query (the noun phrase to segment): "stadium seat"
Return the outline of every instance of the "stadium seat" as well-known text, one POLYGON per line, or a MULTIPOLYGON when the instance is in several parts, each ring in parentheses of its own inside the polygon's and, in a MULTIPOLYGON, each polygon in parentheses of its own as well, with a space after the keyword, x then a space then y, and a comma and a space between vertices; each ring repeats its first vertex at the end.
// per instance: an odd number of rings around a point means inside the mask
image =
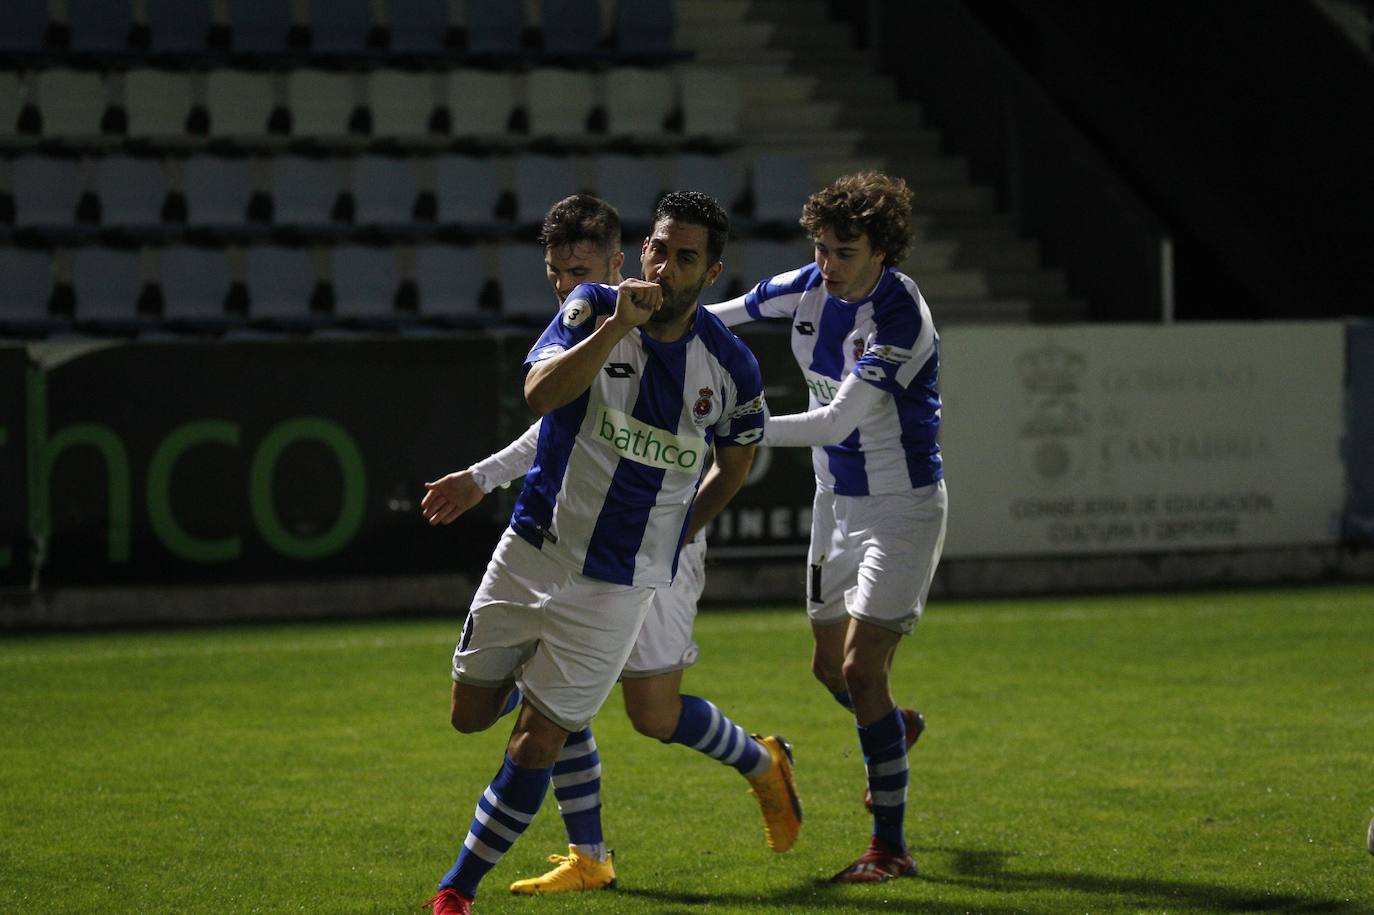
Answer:
POLYGON ((78 52, 122 52, 128 48, 132 22, 131 0, 66 0, 67 16, 71 50, 78 52))
POLYGON ((589 72, 554 68, 534 68, 527 76, 527 109, 529 116, 529 134, 534 137, 574 138, 587 136, 589 115, 597 104, 596 89, 593 75, 589 72))
POLYGON ((17 72, 0 72, 0 138, 14 137, 18 132, 18 121, 25 104, 26 85, 17 72))
POLYGON ((560 57, 583 58, 597 53, 601 34, 600 7, 598 0, 541 0, 540 6, 542 46, 543 54, 547 57, 560 57))
POLYGON ((0 247, 0 277, 4 277, 4 307, 0 311, 0 325, 31 325, 40 330, 50 319, 48 307, 54 280, 53 262, 50 253, 44 250, 8 247, 0 247))
POLYGON ((539 225, 549 208, 558 201, 572 194, 590 189, 590 181, 581 178, 581 162, 572 158, 535 155, 517 156, 515 163, 514 188, 516 200, 516 223, 528 225, 539 225))
POLYGON ((316 227, 327 226, 332 222, 340 192, 339 163, 333 160, 288 156, 276 156, 272 162, 272 176, 271 183, 275 225, 316 227))
POLYGON ((791 241, 777 241, 756 239, 732 243, 727 252, 726 268, 719 283, 721 299, 728 298, 744 294, 760 281, 799 268, 812 260, 812 250, 807 239, 799 238, 791 241))
POLYGON ((449 24, 449 10, 447 0, 387 0, 386 5, 390 52, 404 54, 438 54, 445 50, 449 24))
POLYGON ((232 48, 235 52, 272 55, 284 53, 288 49, 293 25, 291 3, 280 0, 228 0, 228 22, 230 29, 232 48))
POLYGON ((127 133, 131 138, 167 139, 186 136, 188 132, 188 120, 192 106, 192 94, 189 76, 185 73, 148 69, 134 69, 124 75, 125 108, 128 116, 127 133))
POLYGON ((519 319, 524 323, 539 324, 548 322, 554 315, 556 301, 542 266, 542 258, 537 248, 526 242, 497 244, 498 277, 501 291, 501 313, 503 317, 519 319))
POLYGON ((44 137, 77 140, 98 136, 102 131, 102 122, 108 106, 107 89, 100 75, 92 72, 56 68, 39 71, 34 78, 35 93, 42 124, 42 133, 44 137))
POLYGON ((732 156, 719 156, 696 154, 681 154, 674 157, 670 186, 676 189, 700 191, 713 197, 726 211, 731 211, 742 192, 744 184, 743 170, 739 160, 732 156))
POLYGON ((418 184, 414 161, 408 158, 373 156, 356 157, 352 163, 352 188, 355 204, 355 222, 360 225, 388 224, 394 225, 414 222, 414 210, 418 189, 418 184))
POLYGON ((249 221, 249 206, 255 191, 255 180, 252 163, 246 159, 236 159, 207 156, 191 156, 184 163, 182 184, 187 203, 187 222, 190 226, 233 228, 241 227, 249 221))
POLYGON ((451 122, 450 131, 454 137, 474 138, 488 138, 506 136, 515 104, 513 77, 503 72, 491 72, 469 69, 461 69, 449 73, 445 96, 451 122))
POLYGON ((595 158, 595 187, 597 195, 612 203, 619 210, 623 223, 642 229, 650 223, 653 208, 658 198, 669 186, 667 179, 668 165, 664 158, 607 154, 595 158))
POLYGON ((22 227, 73 227, 76 223, 76 210, 82 191, 80 168, 75 160, 30 155, 16 158, 11 165, 11 185, 14 198, 16 225, 22 227))
POLYGON ((0 7, 0 52, 38 52, 44 49, 49 22, 49 0, 6 0, 0 7))
POLYGON ((733 74, 710 68, 692 67, 679 70, 680 90, 683 118, 683 133, 688 136, 726 141, 739 138, 743 104, 739 78, 733 74))
POLYGON ((334 291, 334 317, 344 320, 378 321, 397 318, 396 298, 401 279, 397 251, 391 246, 344 245, 334 248, 330 253, 332 283, 334 291))
POLYGON ((428 244, 416 246, 414 250, 414 278, 418 291, 418 314, 425 318, 468 323, 480 319, 483 315, 479 300, 486 281, 482 252, 478 247, 428 244))
POLYGON ((522 52, 524 27, 524 3, 507 0, 466 0, 464 7, 467 52, 473 56, 514 57, 522 52))
POLYGON ((367 50, 373 26, 368 0, 309 0, 309 22, 311 33, 311 47, 313 52, 354 54, 367 50))
POLYGON ((287 90, 288 106, 291 112, 292 136, 304 138, 337 139, 350 134, 350 121, 357 106, 353 74, 304 68, 290 71, 287 77, 287 90))
POLYGON ((139 251, 99 247, 83 247, 70 250, 70 275, 76 303, 75 317, 78 324, 92 322, 122 326, 140 322, 139 305, 145 285, 142 257, 139 251))
POLYGON ((272 115, 276 104, 271 79, 267 74, 231 69, 215 69, 207 73, 205 88, 211 135, 215 137, 247 139, 255 139, 267 136, 272 115))
POLYGON ((318 319, 312 314, 312 301, 320 284, 315 254, 309 249, 272 246, 255 246, 247 249, 245 256, 245 278, 249 301, 249 315, 251 320, 298 325, 314 324, 318 319))
POLYGON ((187 323, 220 326, 227 321, 226 306, 232 284, 231 265, 226 251, 220 247, 174 246, 160 250, 158 273, 163 305, 162 318, 169 323, 187 323))
POLYGON ((803 204, 816 187, 812 166, 808 160, 787 154, 762 154, 752 158, 750 180, 754 200, 753 219, 759 222, 780 222, 795 225, 803 204))
POLYGON ((145 227, 159 225, 162 221, 162 214, 168 191, 168 181, 163 161, 153 158, 134 158, 122 155, 111 155, 95 160, 95 187, 101 203, 101 223, 106 226, 145 227))
POLYGON ((368 93, 373 135, 379 138, 393 138, 410 141, 428 136, 438 100, 435 93, 434 75, 424 72, 413 72, 390 69, 379 69, 369 75, 368 93))
POLYGON ((151 52, 173 54, 202 52, 206 50, 212 25, 211 0, 146 0, 146 21, 149 32, 149 48, 151 52))
POLYGON ((503 174, 502 163, 493 158, 481 158, 458 155, 438 156, 434 162, 434 188, 437 204, 437 217, 440 222, 466 224, 479 227, 489 226, 497 220, 497 205, 502 193, 507 187, 507 179, 503 174))
POLYGON ((615 29, 616 49, 621 55, 644 56, 656 56, 670 53, 673 49, 673 37, 675 29, 675 14, 672 0, 623 0, 616 5, 615 29))
POLYGON ((649 69, 630 67, 611 68, 605 78, 606 108, 608 119, 608 132, 611 136, 653 141, 662 141, 666 132, 665 123, 677 105, 672 73, 667 69, 649 69))

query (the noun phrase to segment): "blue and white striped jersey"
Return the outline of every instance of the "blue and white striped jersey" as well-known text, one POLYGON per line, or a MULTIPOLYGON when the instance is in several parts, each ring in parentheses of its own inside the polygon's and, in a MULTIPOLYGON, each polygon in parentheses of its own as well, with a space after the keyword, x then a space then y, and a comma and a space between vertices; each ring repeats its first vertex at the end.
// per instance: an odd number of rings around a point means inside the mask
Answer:
MULTIPOLYGON (((664 344, 635 329, 618 343, 587 393, 543 417, 536 456, 512 515, 512 527, 522 538, 589 577, 615 583, 661 587, 671 584, 691 507, 712 446, 742 446, 756 443, 762 434, 765 413, 760 369, 752 352, 712 314, 699 307, 693 326, 678 340, 664 344)), ((561 310, 526 357, 525 368, 574 346, 593 332, 600 318, 614 313, 617 290, 612 286, 585 283, 570 293, 561 310)))
POLYGON ((753 319, 785 318, 792 321, 791 346, 810 393, 808 410, 830 403, 845 376, 851 373, 891 395, 839 445, 812 448, 813 465, 819 488, 842 495, 866 495, 898 492, 931 484, 943 478, 938 436, 941 406, 938 390, 939 341, 928 307, 913 279, 886 267, 870 298, 852 304, 826 293, 818 266, 812 264, 758 283, 744 298, 745 309, 753 319))

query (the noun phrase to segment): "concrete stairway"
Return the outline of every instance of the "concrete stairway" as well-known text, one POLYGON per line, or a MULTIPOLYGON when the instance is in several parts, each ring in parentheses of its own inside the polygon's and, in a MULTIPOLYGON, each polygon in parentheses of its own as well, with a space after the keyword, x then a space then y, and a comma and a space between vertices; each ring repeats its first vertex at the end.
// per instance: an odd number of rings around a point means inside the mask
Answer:
POLYGON ((918 282, 941 323, 1056 321, 1082 319, 1087 309, 1069 294, 1062 272, 1043 266, 1036 242, 1019 237, 1012 215, 999 211, 992 188, 971 181, 965 160, 944 153, 940 133, 926 125, 919 104, 899 99, 893 81, 879 74, 870 53, 854 49, 849 25, 829 21, 826 0, 687 0, 678 4, 677 45, 696 54, 691 66, 735 74, 742 89, 743 155, 747 163, 754 154, 779 153, 805 157, 811 164, 817 188, 841 174, 874 167, 904 177, 914 191, 914 246, 901 268, 918 282))

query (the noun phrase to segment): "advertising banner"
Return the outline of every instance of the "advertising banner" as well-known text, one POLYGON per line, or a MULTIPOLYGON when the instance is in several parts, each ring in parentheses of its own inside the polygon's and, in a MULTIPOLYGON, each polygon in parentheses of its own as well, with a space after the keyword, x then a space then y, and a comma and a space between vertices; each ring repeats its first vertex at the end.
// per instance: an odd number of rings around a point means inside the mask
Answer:
POLYGON ((22 346, 0 346, 0 588, 23 587, 29 584, 31 551, 28 533, 27 464, 25 458, 24 392, 27 357, 22 346))
POLYGON ((1034 328, 954 328, 941 333, 942 444, 951 505, 945 556, 970 557, 1164 552, 1337 543, 1344 496, 1344 471, 1341 456, 1345 327, 1333 322, 1034 328))
POLYGON ((418 514, 423 482, 468 465, 525 427, 507 428, 502 391, 518 389, 518 368, 527 340, 510 343, 519 352, 507 359, 500 339, 473 340, 331 340, 314 342, 140 343, 74 352, 59 345, 34 350, 44 370, 30 372, 21 387, 28 403, 27 440, 10 437, 6 452, 23 443, 33 473, 28 510, 44 585, 265 580, 357 575, 481 571, 505 520, 486 510, 447 528, 430 529, 418 514))

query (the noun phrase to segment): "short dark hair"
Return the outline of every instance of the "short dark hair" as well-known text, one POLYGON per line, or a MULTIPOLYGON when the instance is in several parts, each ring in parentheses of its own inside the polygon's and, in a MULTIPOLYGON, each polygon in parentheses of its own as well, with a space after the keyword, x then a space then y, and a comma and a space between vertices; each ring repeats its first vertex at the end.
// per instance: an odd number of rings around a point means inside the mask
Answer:
POLYGON ((545 216, 539 235, 539 241, 546 248, 570 247, 589 241, 608 256, 621 249, 622 229, 619 213, 611 204, 590 194, 580 193, 566 198, 553 205, 545 216))
POLYGON ((652 214, 655 227, 663 218, 703 226, 707 231, 707 255, 710 265, 720 261, 730 230, 729 216, 716 200, 705 193, 693 191, 676 191, 665 194, 656 205, 652 214))
POLYGON ((874 171, 841 176, 825 188, 812 195, 804 204, 800 223, 810 237, 816 238, 828 227, 841 241, 852 241, 866 233, 872 249, 884 252, 884 265, 895 266, 905 257, 910 241, 910 219, 912 204, 912 193, 903 179, 874 171))

